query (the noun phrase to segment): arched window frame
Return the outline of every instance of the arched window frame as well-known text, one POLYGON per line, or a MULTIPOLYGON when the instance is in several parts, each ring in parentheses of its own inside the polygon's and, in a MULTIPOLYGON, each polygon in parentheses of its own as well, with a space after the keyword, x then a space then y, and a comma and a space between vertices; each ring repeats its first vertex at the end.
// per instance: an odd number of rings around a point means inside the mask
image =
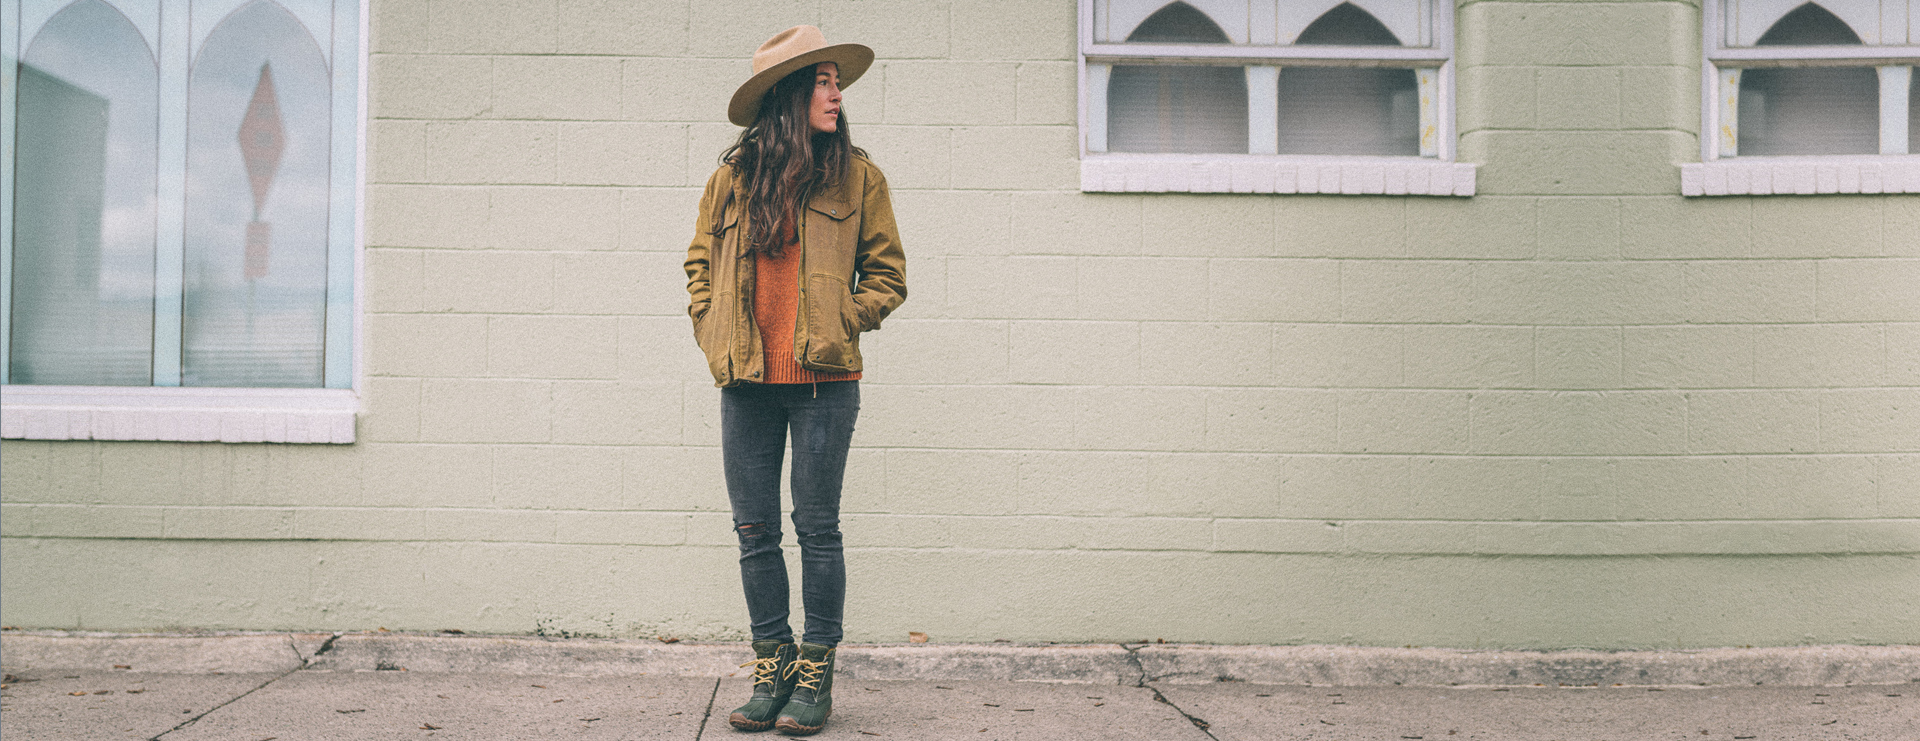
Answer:
MULTIPOLYGON (((1343 0, 1186 0, 1220 24, 1232 43, 1223 45, 1123 43, 1127 31, 1167 3, 1163 0, 1079 0, 1079 54, 1081 190, 1089 192, 1199 192, 1365 194, 1471 196, 1475 190, 1476 166, 1455 161, 1452 3, 1439 0, 1416 0, 1417 11, 1409 21, 1384 21, 1406 42, 1401 46, 1327 46, 1290 44, 1291 37, 1343 0), (1415 69, 1421 97, 1421 157, 1280 155, 1269 131, 1275 126, 1278 102, 1271 83, 1285 66, 1388 66, 1415 69), (1142 154, 1106 152, 1106 89, 1113 64, 1235 64, 1246 68, 1249 81, 1249 154, 1142 154)), ((1351 0, 1364 10, 1376 2, 1351 0)))
MULTIPOLYGON (((364 182, 367 121, 366 82, 369 11, 367 0, 331 0, 323 6, 289 8, 310 30, 323 24, 331 35, 321 41, 331 72, 332 117, 328 243, 327 348, 321 388, 228 388, 182 387, 180 362, 190 67, 214 26, 249 0, 104 0, 132 20, 156 52, 159 71, 159 140, 154 382, 152 386, 63 386, 4 384, 0 389, 0 438, 54 440, 138 440, 313 443, 352 443, 365 380, 362 322, 364 294, 364 182)), ((15 158, 16 75, 22 56, 45 22, 72 0, 0 0, 0 122, 0 180, 13 190, 15 158)), ((6 273, 0 281, 0 375, 8 369, 11 331, 14 205, 10 197, 0 204, 0 262, 6 273)))
POLYGON ((1920 62, 1920 0, 1820 0, 1818 4, 1848 24, 1861 39, 1861 45, 1829 46, 1757 46, 1756 41, 1779 19, 1804 4, 1805 0, 1704 0, 1700 162, 1682 165, 1682 194, 1689 196, 1822 194, 1835 193, 1920 193, 1920 153, 1908 152, 1911 78, 1920 62), (1879 81, 1880 153, 1869 155, 1739 156, 1739 83, 1746 69, 1797 66, 1874 67, 1879 81))

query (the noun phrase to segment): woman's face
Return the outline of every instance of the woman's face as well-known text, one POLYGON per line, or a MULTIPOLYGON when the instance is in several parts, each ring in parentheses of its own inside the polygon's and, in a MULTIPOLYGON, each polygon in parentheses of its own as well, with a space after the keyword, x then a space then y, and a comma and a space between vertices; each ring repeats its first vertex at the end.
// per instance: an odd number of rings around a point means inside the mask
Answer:
POLYGON ((831 62, 823 62, 815 66, 815 82, 809 112, 809 126, 814 133, 833 133, 837 131, 837 121, 840 110, 841 94, 839 87, 837 65, 831 62))

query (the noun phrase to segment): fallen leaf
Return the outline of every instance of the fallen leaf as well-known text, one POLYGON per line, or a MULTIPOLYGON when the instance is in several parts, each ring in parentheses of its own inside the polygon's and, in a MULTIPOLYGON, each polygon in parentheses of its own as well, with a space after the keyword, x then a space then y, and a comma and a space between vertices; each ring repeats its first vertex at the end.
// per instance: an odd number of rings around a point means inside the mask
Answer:
POLYGON ((556 699, 551 701, 554 703, 558 703, 563 702, 566 700, 562 699, 556 699))
POLYGON ((532 684, 531 687, 544 689, 548 687, 544 686, 545 685, 532 684))
POLYGON ((871 688, 863 688, 862 687, 863 691, 872 692, 880 692, 883 690, 871 688))
POLYGON ((985 706, 990 707, 999 707, 1001 706, 997 704, 987 703, 981 703, 985 706))
POLYGON ((927 633, 915 631, 909 631, 909 643, 927 643, 929 639, 927 633))
POLYGON ((112 665, 114 669, 128 670, 131 669, 131 665, 121 664, 112 665))
POLYGON ((657 636, 656 639, 660 642, 668 644, 676 643, 682 640, 681 638, 672 636, 657 636))
POLYGON ((464 631, 460 629, 442 629, 440 632, 448 634, 453 634, 457 635, 464 634, 464 631))
POLYGON ((419 728, 422 730, 439 730, 440 728, 429 723, 425 723, 419 728))
POLYGON ((669 717, 683 714, 683 712, 677 712, 669 714, 669 717))
POLYGON ((447 695, 441 694, 437 695, 435 696, 441 699, 450 699, 447 695))
POLYGON ((112 690, 101 690, 99 691, 95 691, 91 694, 98 695, 105 695, 112 694, 112 690))
POLYGON ((935 686, 935 689, 947 690, 951 690, 952 688, 951 687, 939 686, 935 686))
POLYGON ((1105 703, 1104 702, 1094 703, 1093 707, 1099 707, 1104 705, 1105 703))
POLYGON ((387 633, 388 632, 392 632, 388 628, 382 627, 378 627, 377 632, 387 633))
POLYGON ((145 692, 147 690, 143 689, 134 689, 124 690, 128 694, 137 694, 145 692))
POLYGON ((84 691, 75 691, 67 693, 70 696, 83 696, 89 694, 88 692, 84 691))
POLYGON ((1318 721, 1329 726, 1337 725, 1337 724, 1322 719, 1318 721))

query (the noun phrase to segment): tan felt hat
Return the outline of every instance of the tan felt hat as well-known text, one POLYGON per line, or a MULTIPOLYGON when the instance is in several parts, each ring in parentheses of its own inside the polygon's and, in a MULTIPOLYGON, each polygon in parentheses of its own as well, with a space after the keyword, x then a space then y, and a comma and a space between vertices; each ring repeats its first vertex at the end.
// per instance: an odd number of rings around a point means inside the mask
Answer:
POLYGON ((737 89, 729 105, 728 114, 731 122, 742 127, 751 125, 757 116, 762 98, 779 80, 797 70, 821 62, 834 62, 838 67, 839 87, 848 87, 870 67, 874 58, 873 51, 867 46, 850 43, 828 45, 820 29, 810 25, 799 25, 776 34, 757 49, 752 58, 753 76, 737 89))

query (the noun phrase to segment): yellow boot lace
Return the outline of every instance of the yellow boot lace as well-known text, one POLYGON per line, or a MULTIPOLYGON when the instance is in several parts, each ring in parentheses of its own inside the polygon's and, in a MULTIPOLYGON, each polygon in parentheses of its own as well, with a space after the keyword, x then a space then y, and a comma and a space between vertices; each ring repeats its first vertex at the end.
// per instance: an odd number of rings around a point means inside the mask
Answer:
POLYGON ((778 671, 779 656, 756 659, 738 666, 743 667, 754 667, 754 686, 764 683, 771 685, 775 684, 775 676, 778 671))
POLYGON ((796 683, 796 688, 805 688, 818 691, 820 681, 828 664, 828 661, 812 661, 797 657, 788 667, 786 671, 787 677, 798 673, 800 677, 796 683))

